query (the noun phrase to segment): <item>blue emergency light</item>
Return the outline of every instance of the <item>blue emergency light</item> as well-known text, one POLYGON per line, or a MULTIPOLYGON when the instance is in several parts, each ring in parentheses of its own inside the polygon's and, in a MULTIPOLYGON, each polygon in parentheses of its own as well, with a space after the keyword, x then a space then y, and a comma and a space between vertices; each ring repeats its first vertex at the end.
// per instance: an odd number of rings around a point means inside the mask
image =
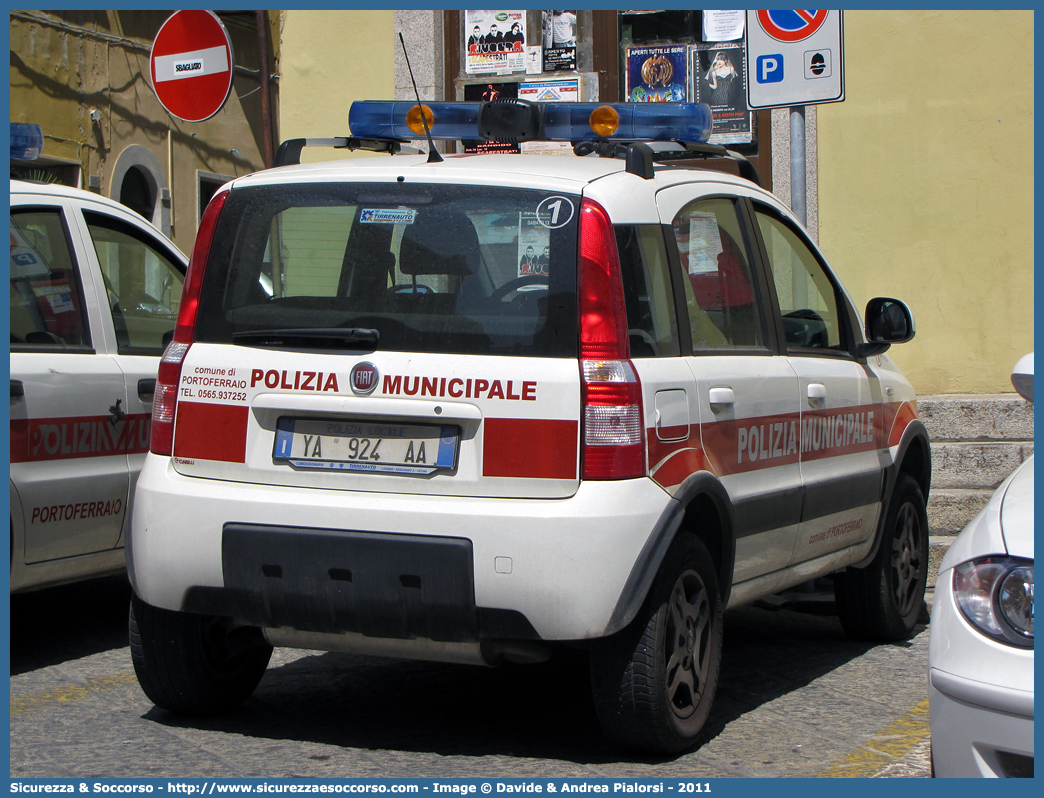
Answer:
MULTIPOLYGON (((610 104, 586 103, 534 103, 524 100, 509 99, 486 102, 458 102, 422 103, 432 139, 478 139, 519 142, 533 140, 561 141, 602 140, 631 141, 682 141, 706 143, 711 133, 712 115, 708 105, 685 103, 632 103, 610 104)), ((349 125, 353 136, 361 138, 418 139, 426 136, 420 106, 413 102, 379 101, 355 101, 349 109, 349 125)))
POLYGON ((42 154, 44 143, 41 126, 37 124, 11 122, 10 127, 10 158, 17 160, 35 160, 42 154))
POLYGON ((660 141, 675 140, 706 143, 711 135, 712 113, 708 104, 631 103, 611 104, 581 103, 543 103, 544 136, 549 140, 575 141, 600 139, 638 141, 660 141))

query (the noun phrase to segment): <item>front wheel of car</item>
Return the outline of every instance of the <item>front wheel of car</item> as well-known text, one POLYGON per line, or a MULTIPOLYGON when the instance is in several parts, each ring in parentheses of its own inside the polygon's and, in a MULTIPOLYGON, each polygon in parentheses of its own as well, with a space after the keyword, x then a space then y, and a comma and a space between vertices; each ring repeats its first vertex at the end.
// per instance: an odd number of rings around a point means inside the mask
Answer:
POLYGON ((639 614, 626 629, 597 643, 590 655, 591 679, 596 708, 603 729, 608 738, 625 747, 657 753, 675 753, 693 747, 707 720, 718 683, 722 646, 722 608, 716 571, 704 545, 698 539, 685 537, 673 542, 639 614))
POLYGON ((237 707, 251 695, 266 670, 272 651, 258 630, 250 628, 230 629, 217 618, 168 610, 151 606, 134 595, 131 603, 129 625, 132 662, 140 685, 146 696, 158 706, 173 712, 192 715, 211 715, 237 707))
POLYGON ((903 474, 897 480, 885 522, 882 541, 872 562, 866 568, 850 568, 835 576, 835 595, 839 617, 846 632, 857 639, 886 642, 904 639, 910 636, 921 613, 928 573, 929 537, 926 504, 921 488, 911 476, 903 474))

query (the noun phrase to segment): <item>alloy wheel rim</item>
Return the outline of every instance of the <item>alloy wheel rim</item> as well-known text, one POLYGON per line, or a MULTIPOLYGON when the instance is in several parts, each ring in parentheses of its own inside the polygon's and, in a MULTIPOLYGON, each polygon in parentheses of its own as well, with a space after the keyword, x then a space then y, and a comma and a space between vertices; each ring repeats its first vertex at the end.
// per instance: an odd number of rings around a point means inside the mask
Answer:
POLYGON ((707 682, 710 666, 711 648, 710 602, 704 582, 695 571, 687 571, 680 576, 672 590, 667 606, 668 624, 666 639, 666 692, 672 710, 676 717, 683 720, 692 716, 699 706, 707 682))
POLYGON ((892 548, 892 567, 894 582, 894 595, 900 614, 905 615, 912 610, 917 594, 923 554, 918 545, 920 526, 915 509, 912 504, 906 503, 901 507, 898 515, 892 548))

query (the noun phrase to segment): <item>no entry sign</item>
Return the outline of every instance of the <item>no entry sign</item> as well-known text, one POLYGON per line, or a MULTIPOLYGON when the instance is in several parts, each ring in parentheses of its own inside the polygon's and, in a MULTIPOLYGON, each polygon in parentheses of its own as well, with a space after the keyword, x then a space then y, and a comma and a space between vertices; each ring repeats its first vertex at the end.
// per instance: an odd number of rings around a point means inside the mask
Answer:
POLYGON ((156 35, 150 55, 150 69, 153 88, 163 107, 174 117, 190 122, 198 122, 210 118, 222 108, 231 90, 234 62, 231 41, 223 25, 214 13, 204 10, 177 11, 167 19, 156 35))

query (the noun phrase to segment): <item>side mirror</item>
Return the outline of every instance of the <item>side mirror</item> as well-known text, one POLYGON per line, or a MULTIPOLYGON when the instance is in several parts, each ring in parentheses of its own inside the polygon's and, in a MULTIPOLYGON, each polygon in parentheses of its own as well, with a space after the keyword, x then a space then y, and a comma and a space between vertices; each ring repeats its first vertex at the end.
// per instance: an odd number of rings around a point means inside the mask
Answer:
POLYGON ((1012 383, 1018 393, 1029 402, 1034 402, 1034 353, 1029 353, 1021 358, 1013 369, 1011 376, 1012 383))
POLYGON ((881 297, 876 297, 868 302, 865 313, 864 327, 867 343, 856 345, 856 355, 861 358, 879 355, 888 349, 893 343, 904 343, 909 341, 915 336, 915 327, 912 313, 904 303, 896 299, 881 297))

